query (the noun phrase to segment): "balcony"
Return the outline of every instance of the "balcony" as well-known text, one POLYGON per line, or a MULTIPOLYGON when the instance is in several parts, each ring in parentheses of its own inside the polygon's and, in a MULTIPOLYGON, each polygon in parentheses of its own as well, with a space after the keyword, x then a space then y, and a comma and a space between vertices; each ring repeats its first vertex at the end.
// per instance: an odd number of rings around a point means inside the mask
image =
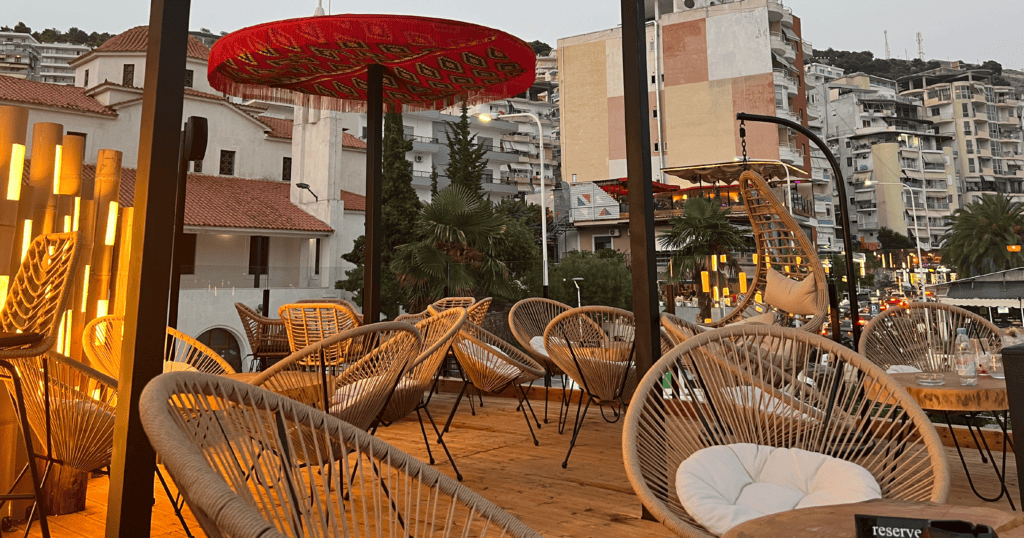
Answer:
POLYGON ((781 106, 783 107, 777 106, 776 109, 776 116, 782 118, 787 119, 791 121, 799 123, 799 120, 795 112, 792 108, 781 106))
POLYGON ((773 72, 774 85, 784 87, 789 95, 797 95, 799 91, 799 81, 795 78, 788 75, 785 70, 779 69, 775 69, 773 72))
POLYGON ((996 100, 996 105, 1002 107, 1011 107, 1015 108, 1018 104, 1018 100, 1013 97, 1007 97, 999 96, 996 100))
POLYGON ((790 43, 782 33, 778 32, 770 32, 771 50, 790 61, 795 61, 796 53, 794 46, 790 43))
POLYGON ((786 144, 780 144, 779 149, 781 160, 789 164, 797 163, 802 164, 804 158, 802 149, 792 145, 786 144))

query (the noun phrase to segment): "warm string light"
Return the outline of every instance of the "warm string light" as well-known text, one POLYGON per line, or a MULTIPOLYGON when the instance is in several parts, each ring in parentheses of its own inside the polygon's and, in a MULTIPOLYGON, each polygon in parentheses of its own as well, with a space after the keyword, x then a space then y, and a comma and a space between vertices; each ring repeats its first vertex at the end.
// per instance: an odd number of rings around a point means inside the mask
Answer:
POLYGON ((727 262, 727 259, 726 254, 721 254, 720 257, 720 263, 724 263, 723 264, 727 262))
POLYGON ((28 251, 32 238, 32 219, 25 219, 23 227, 22 250, 21 255, 21 259, 24 260, 27 255, 28 251))
POLYGON ((97 302, 97 317, 102 317, 108 315, 109 303, 107 299, 98 299, 97 302))
POLYGON ((741 294, 747 294, 747 283, 746 276, 745 272, 740 272, 738 276, 739 280, 739 288, 741 294))
POLYGON ((66 214, 63 219, 64 226, 63 227, 63 232, 68 233, 72 231, 72 216, 66 214))
POLYGON ((54 160, 53 194, 60 194, 59 190, 60 186, 60 178, 62 162, 62 145, 56 145, 56 148, 54 160))
POLYGON ((80 219, 81 201, 81 197, 76 196, 74 199, 73 224, 73 231, 77 232, 79 229, 80 219))
POLYGON ((752 253, 752 262, 755 267, 758 263, 758 254, 754 253, 753 255, 752 253))
POLYGON ((109 206, 105 238, 104 244, 108 246, 113 246, 116 238, 116 228, 118 212, 118 203, 115 201, 110 201, 109 206))
POLYGON ((85 313, 87 308, 88 290, 89 282, 90 275, 91 265, 86 265, 84 271, 83 285, 82 294, 82 300, 80 310, 83 313, 85 313))
POLYGON ((701 273, 702 291, 706 293, 710 291, 709 284, 710 286, 709 273, 706 271, 702 271, 701 273))
POLYGON ((763 303, 762 293, 759 291, 755 293, 755 301, 759 303, 763 303))
POLYGON ((5 302, 7 295, 9 284, 10 276, 6 275, 0 275, 0 307, 5 302))
POLYGON ((718 268, 718 259, 716 256, 712 256, 711 260, 712 264, 711 263, 711 268, 713 272, 717 272, 718 268))
POLYGON ((25 146, 21 144, 13 144, 12 146, 8 182, 6 195, 6 199, 10 201, 15 201, 20 199, 21 190, 24 167, 25 152, 26 150, 25 146))

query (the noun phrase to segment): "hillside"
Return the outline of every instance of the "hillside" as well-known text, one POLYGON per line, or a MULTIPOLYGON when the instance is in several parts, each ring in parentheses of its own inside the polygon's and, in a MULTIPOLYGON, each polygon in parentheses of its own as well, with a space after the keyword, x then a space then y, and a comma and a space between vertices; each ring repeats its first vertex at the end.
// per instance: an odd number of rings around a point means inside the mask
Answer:
MULTIPOLYGON (((876 58, 871 51, 843 51, 830 48, 826 50, 815 50, 812 58, 806 60, 807 63, 821 63, 843 68, 846 73, 860 72, 893 80, 909 75, 938 68, 941 64, 937 60, 925 61, 916 58, 912 60, 876 58)), ((1004 71, 1000 63, 990 60, 978 65, 960 61, 963 69, 979 68, 992 70, 994 76, 993 81, 994 85, 1014 86, 1018 92, 1024 91, 1024 73, 1010 70, 1004 71)))

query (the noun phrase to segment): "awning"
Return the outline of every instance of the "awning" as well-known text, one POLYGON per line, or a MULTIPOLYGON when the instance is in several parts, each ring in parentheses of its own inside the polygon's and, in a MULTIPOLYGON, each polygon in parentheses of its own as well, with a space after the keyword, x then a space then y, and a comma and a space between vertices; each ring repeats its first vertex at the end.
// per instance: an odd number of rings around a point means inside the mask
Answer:
POLYGON ((527 142, 523 142, 513 141, 511 143, 512 147, 511 149, 522 152, 527 153, 535 153, 535 147, 527 142))
POLYGON ((529 165, 520 163, 508 163, 507 165, 510 171, 532 172, 532 168, 529 165))
POLYGON ((1019 308, 1019 301, 1015 298, 993 299, 971 298, 961 298, 939 297, 939 302, 962 307, 966 306, 971 307, 1011 307, 1015 309, 1019 308))
POLYGON ((782 30, 783 35, 790 41, 800 43, 801 40, 798 38, 790 31, 783 25, 782 30))
POLYGON ((908 177, 916 179, 924 179, 924 173, 918 170, 910 169, 905 169, 901 171, 908 177))
POLYGON ((994 182, 995 180, 996 179, 992 176, 990 176, 982 175, 981 177, 983 182, 994 182))
POLYGON ((859 172, 855 172, 852 176, 850 180, 853 183, 861 183, 867 180, 870 180, 872 172, 870 171, 863 171, 859 172))
POLYGON ((925 162, 935 164, 945 164, 945 159, 943 154, 931 153, 923 153, 922 155, 925 162))
POLYGON ((777 62, 780 66, 791 71, 795 73, 800 73, 800 71, 790 62, 781 56, 776 53, 772 52, 773 61, 777 62))
POLYGON ((855 200, 859 202, 868 201, 874 201, 875 192, 872 190, 869 191, 863 191, 857 192, 855 196, 855 200))

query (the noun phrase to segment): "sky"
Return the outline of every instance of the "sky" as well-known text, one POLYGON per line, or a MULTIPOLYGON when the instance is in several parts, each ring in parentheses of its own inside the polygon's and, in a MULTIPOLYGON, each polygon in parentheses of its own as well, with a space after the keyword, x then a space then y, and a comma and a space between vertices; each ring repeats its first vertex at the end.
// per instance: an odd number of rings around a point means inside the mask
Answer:
MULTIPOLYGON (((860 0, 856 2, 832 0, 783 0, 803 22, 803 37, 816 47, 846 50, 871 50, 877 57, 884 58, 885 44, 883 31, 888 30, 892 57, 915 57, 917 52, 916 32, 922 32, 927 59, 962 60, 974 63, 994 59, 1007 68, 1024 70, 1024 32, 1020 28, 1020 21, 1024 20, 1024 1, 1018 0, 860 0)), ((495 27, 529 41, 538 39, 555 47, 559 38, 615 27, 620 22, 620 5, 612 0, 591 0, 587 2, 564 0, 519 0, 500 2, 484 0, 377 0, 373 2, 347 2, 340 0, 322 0, 330 13, 384 13, 420 15, 454 19, 495 27)), ((35 31, 53 27, 63 31, 74 25, 86 31, 119 33, 129 28, 148 23, 149 3, 144 0, 81 0, 60 2, 59 7, 43 2, 10 0, 0 13, 0 24, 11 26, 22 20, 35 31)), ((215 32, 235 30, 263 22, 311 15, 317 5, 312 0, 196 0, 192 2, 190 29, 208 28, 215 32)))

